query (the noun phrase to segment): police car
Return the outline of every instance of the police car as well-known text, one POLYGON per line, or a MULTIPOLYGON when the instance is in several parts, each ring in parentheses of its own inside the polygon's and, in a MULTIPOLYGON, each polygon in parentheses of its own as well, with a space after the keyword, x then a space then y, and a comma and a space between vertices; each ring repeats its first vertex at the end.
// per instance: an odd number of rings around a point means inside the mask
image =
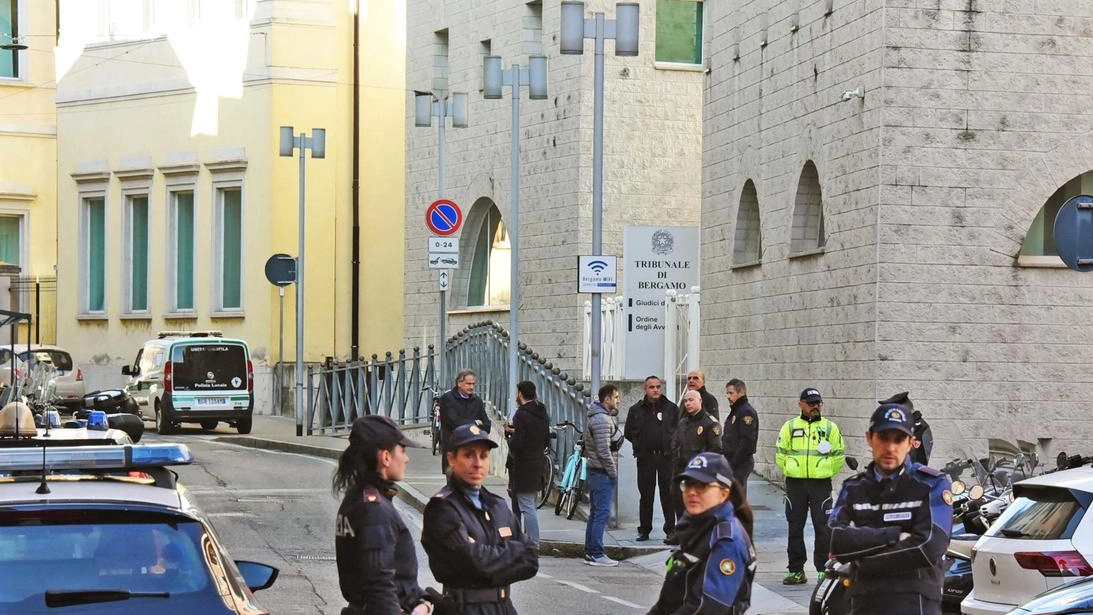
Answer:
POLYGON ((88 418, 80 420, 72 419, 64 420, 55 409, 35 416, 30 407, 21 402, 13 402, 6 405, 0 412, 0 447, 18 447, 46 443, 75 445, 82 444, 132 444, 133 440, 127 432, 109 427, 109 419, 103 411, 93 411, 88 414, 88 418))
POLYGON ((1093 575, 1093 484, 1093 467, 1085 466, 1026 479, 1013 486, 1014 500, 972 548, 973 591, 961 602, 961 612, 967 615, 987 615, 1007 613, 1039 594, 1075 578, 1093 575))
MULTIPOLYGON (((17 614, 109 613, 118 615, 155 613, 159 615, 222 614, 267 614, 255 603, 252 592, 269 587, 279 574, 276 568, 257 563, 231 561, 207 518, 169 468, 194 461, 187 446, 179 444, 124 445, 76 445, 23 436, 22 446, 0 445, 0 613, 17 614)), ((10 410, 0 411, 0 440, 15 439, 2 417, 10 410)))

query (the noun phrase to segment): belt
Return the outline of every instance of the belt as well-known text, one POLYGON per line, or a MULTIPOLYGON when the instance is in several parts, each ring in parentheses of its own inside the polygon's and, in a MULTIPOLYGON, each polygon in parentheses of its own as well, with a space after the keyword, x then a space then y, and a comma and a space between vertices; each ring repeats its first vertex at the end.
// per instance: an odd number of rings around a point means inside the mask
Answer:
POLYGON ((444 596, 452 598, 462 604, 489 603, 495 603, 507 601, 510 595, 510 587, 507 585, 502 587, 473 589, 444 587, 444 596))

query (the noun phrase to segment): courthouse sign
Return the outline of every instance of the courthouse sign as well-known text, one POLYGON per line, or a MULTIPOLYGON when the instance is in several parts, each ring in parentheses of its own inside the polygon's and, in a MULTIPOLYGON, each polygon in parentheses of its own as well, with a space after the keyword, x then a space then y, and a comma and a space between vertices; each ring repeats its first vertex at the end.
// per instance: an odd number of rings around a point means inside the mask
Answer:
POLYGON ((650 375, 670 376, 662 373, 665 353, 664 339, 666 291, 673 290, 681 294, 688 293, 691 287, 699 284, 700 229, 696 227, 625 227, 624 232, 624 296, 626 308, 624 379, 641 380, 650 375))

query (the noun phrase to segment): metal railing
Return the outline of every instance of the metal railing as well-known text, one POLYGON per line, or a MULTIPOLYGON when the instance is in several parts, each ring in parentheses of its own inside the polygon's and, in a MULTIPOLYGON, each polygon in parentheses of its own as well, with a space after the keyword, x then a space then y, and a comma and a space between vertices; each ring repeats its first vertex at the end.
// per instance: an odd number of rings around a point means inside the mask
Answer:
MULTIPOLYGON (((603 381, 621 380, 624 367, 626 320, 624 299, 622 295, 612 297, 604 297, 601 306, 602 323, 601 332, 601 377, 603 381)), ((582 358, 582 375, 587 380, 591 380, 591 335, 592 307, 591 301, 585 301, 584 305, 582 358)))
POLYGON ((700 289, 695 285, 689 294, 677 294, 675 290, 666 291, 664 344, 665 352, 665 380, 663 393, 669 400, 677 400, 676 394, 685 392, 686 376, 688 372, 698 368, 700 333, 700 289))
MULTIPOLYGON (((433 346, 429 346, 425 355, 415 346, 409 356, 401 349, 397 359, 389 352, 382 361, 375 355, 368 361, 341 363, 331 361, 307 371, 306 434, 333 432, 349 429, 356 418, 369 414, 386 415, 403 425, 428 423, 435 395, 443 394, 452 384, 436 382, 436 358, 433 346)), ((443 359, 446 363, 446 373, 454 375, 461 369, 473 369, 477 375, 476 392, 495 416, 507 419, 515 409, 515 398, 507 390, 508 375, 507 354, 509 335, 498 323, 486 321, 468 326, 447 341, 443 359)), ((552 422, 570 421, 583 427, 591 397, 582 384, 520 343, 518 355, 518 379, 535 382, 539 399, 546 405, 552 422)), ((568 453, 573 442, 558 442, 558 450, 568 453)))

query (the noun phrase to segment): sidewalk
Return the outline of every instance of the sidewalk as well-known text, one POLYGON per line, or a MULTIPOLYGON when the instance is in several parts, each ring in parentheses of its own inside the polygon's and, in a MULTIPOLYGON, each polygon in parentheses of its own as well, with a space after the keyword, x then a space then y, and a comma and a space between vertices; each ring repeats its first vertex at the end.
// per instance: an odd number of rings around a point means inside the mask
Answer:
MULTIPOLYGON (((797 586, 783 586, 780 582, 786 571, 786 523, 783 510, 781 489, 754 475, 748 485, 749 500, 755 512, 754 537, 759 569, 756 576, 750 612, 765 615, 807 614, 813 583, 797 586)), ((638 496, 636 488, 636 464, 627 445, 620 456, 618 510, 620 526, 616 528, 609 526, 605 536, 606 551, 612 557, 625 559, 659 574, 663 574, 667 548, 662 543, 662 520, 658 501, 654 506, 654 531, 649 542, 635 542, 638 517, 638 496)), ((222 435, 218 439, 256 448, 269 449, 336 459, 347 445, 345 435, 295 436, 295 422, 290 418, 254 415, 252 433, 246 436, 222 435)), ((440 471, 440 458, 432 456, 428 449, 412 449, 405 479, 400 483, 400 498, 419 510, 423 509, 429 497, 443 486, 444 478, 440 471)), ((543 555, 577 557, 583 556, 585 524, 582 520, 566 520, 564 516, 555 516, 551 507, 545 506, 538 511, 543 555)), ((506 497, 507 476, 488 477, 485 485, 489 490, 506 497)), ((429 441, 427 427, 406 429, 408 436, 424 444, 429 441)), ((806 544, 811 552, 812 537, 810 527, 806 532, 806 544)))

